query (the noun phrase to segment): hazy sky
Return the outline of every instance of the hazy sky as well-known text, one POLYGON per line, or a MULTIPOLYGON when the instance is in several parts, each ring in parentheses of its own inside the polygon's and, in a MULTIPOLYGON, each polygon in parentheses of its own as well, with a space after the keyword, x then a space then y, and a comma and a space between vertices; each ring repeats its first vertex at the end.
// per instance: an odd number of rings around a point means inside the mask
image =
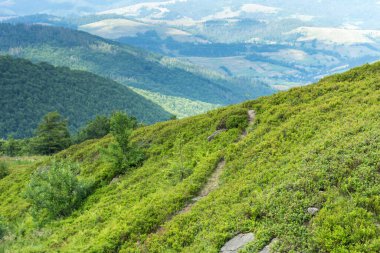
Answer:
POLYGON ((38 13, 48 13, 59 14, 76 13, 78 14, 88 12, 94 12, 113 5, 115 3, 119 3, 123 1, 117 0, 0 0, 0 14, 15 15, 22 15, 38 13))

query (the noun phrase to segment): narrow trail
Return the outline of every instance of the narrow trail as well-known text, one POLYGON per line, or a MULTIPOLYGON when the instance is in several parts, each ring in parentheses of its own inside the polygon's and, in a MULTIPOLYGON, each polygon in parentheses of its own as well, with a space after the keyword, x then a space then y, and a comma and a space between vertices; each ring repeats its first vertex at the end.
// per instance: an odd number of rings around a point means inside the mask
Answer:
MULTIPOLYGON (((185 208, 178 212, 178 214, 182 214, 187 212, 191 210, 192 206, 198 202, 200 200, 205 197, 210 193, 218 188, 219 184, 219 180, 224 168, 226 163, 224 159, 224 157, 218 164, 215 170, 209 179, 207 183, 203 188, 197 197, 193 198, 191 203, 188 204, 185 208)), ((253 124, 256 117, 256 113, 254 110, 250 110, 246 113, 248 114, 248 125, 250 126, 253 124)), ((247 130, 244 130, 240 137, 240 140, 247 136, 248 133, 247 130)))
MULTIPOLYGON (((198 196, 193 198, 190 203, 187 204, 184 208, 173 215, 166 221, 164 222, 166 223, 173 219, 175 216, 189 212, 194 205, 199 201, 208 195, 219 187, 220 176, 221 176, 224 168, 226 164, 226 162, 224 158, 222 158, 219 162, 214 171, 198 195, 198 196)), ((256 113, 254 110, 250 110, 247 112, 248 118, 248 125, 251 126, 254 122, 256 117, 256 113)), ((248 133, 247 130, 243 130, 245 131, 241 134, 239 141, 240 140, 246 137, 248 133)), ((162 226, 155 232, 162 232, 164 231, 164 227, 162 226)))
MULTIPOLYGON (((249 110, 248 113, 248 126, 250 126, 254 123, 256 116, 256 112, 253 110, 249 110)), ((247 129, 245 129, 240 138, 240 140, 247 136, 248 132, 247 133, 247 129)))
MULTIPOLYGON (((255 240, 255 235, 252 233, 240 233, 231 239, 227 242, 225 244, 220 250, 220 253, 235 253, 239 252, 239 250, 243 249, 247 244, 255 240)), ((249 123, 247 128, 242 134, 239 140, 241 140, 245 138, 248 134, 248 133, 247 129, 253 124, 256 118, 256 112, 253 110, 249 110, 248 113, 248 119, 249 123)), ((274 243, 276 243, 277 239, 273 239, 271 243, 264 247, 260 252, 261 253, 269 253, 271 248, 274 243)))
POLYGON ((253 110, 249 110, 248 113, 249 121, 249 125, 252 125, 253 124, 256 117, 256 112, 253 110))
POLYGON ((222 159, 218 164, 215 170, 204 187, 203 188, 198 196, 192 199, 192 201, 184 208, 180 211, 179 210, 178 214, 182 214, 187 212, 191 210, 192 206, 198 202, 200 200, 208 195, 213 191, 218 188, 219 184, 219 179, 222 173, 226 163, 224 159, 222 159))

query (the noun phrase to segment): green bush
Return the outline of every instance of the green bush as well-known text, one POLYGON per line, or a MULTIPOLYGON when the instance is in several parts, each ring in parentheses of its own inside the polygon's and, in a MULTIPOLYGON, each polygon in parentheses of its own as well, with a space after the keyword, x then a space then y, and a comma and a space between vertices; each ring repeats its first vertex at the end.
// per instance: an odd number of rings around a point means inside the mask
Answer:
POLYGON ((237 128, 241 129, 245 129, 248 125, 248 119, 246 115, 233 115, 229 117, 228 117, 226 121, 226 125, 227 129, 237 128))
POLYGON ((112 115, 110 122, 110 129, 115 141, 111 144, 106 152, 108 157, 111 161, 113 163, 114 171, 111 176, 113 177, 124 172, 130 168, 139 166, 144 159, 144 154, 142 150, 135 145, 130 142, 130 137, 133 131, 138 125, 136 119, 122 112, 117 112, 112 115))
MULTIPOLYGON (((3 218, 0 215, 0 239, 1 241, 6 234, 7 232, 7 226, 3 218)), ((1 247, 0 249, 1 251, 1 247)))
POLYGON ((81 129, 75 138, 74 142, 76 143, 80 143, 91 139, 98 139, 103 137, 107 135, 110 131, 110 119, 105 116, 97 116, 96 118, 87 123, 85 127, 81 129))
POLYGON ((5 177, 9 174, 8 164, 6 162, 2 161, 0 161, 0 179, 4 178, 5 177))
POLYGON ((19 146, 17 145, 17 141, 10 135, 9 137, 8 135, 7 141, 4 142, 3 146, 4 154, 11 157, 16 156, 19 150, 19 146))
POLYGON ((363 208, 353 207, 351 203, 340 200, 336 202, 340 205, 331 207, 329 206, 322 210, 314 222, 314 238, 318 246, 323 249, 324 252, 371 252, 370 248, 374 245, 368 243, 364 249, 362 242, 370 242, 378 237, 378 231, 375 224, 373 222, 374 218, 372 214, 363 208))
POLYGON ((6 140, 0 140, 0 155, 11 156, 9 157, 22 156, 30 155, 34 154, 33 145, 32 146, 33 140, 34 139, 15 139, 11 136, 6 140))
POLYGON ((79 171, 79 166, 75 164, 59 162, 53 162, 50 167, 42 167, 33 173, 29 184, 26 191, 26 197, 32 206, 32 215, 36 220, 51 219, 67 216, 74 210, 80 206, 88 191, 88 185, 78 180, 77 175, 79 171))

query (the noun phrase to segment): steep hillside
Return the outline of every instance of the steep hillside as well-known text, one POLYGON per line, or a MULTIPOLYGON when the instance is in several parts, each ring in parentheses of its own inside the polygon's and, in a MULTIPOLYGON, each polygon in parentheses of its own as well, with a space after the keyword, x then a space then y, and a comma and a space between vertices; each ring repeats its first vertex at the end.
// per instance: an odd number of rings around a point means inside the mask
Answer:
POLYGON ((188 66, 183 66, 179 61, 171 61, 165 58, 145 52, 85 33, 64 28, 41 26, 0 24, 0 51, 4 54, 10 54, 14 56, 26 58, 35 61, 45 61, 57 66, 66 66, 76 69, 89 71, 105 77, 111 78, 126 85, 167 96, 177 97, 214 104, 220 104, 224 105, 243 101, 274 92, 265 85, 252 85, 229 80, 220 75, 214 75, 205 71, 197 70, 188 66))
MULTIPOLYGON (((242 247, 242 252, 259 252, 267 245, 277 252, 380 252, 380 175, 379 171, 380 129, 380 62, 324 79, 317 84, 295 89, 239 105, 219 109, 206 114, 182 120, 167 122, 137 129, 131 138, 145 149, 147 159, 141 167, 120 175, 114 175, 112 165, 102 158, 101 150, 112 141, 111 137, 83 143, 59 154, 54 158, 80 162, 81 169, 79 178, 95 183, 96 188, 79 209, 70 216, 38 227, 30 218, 29 205, 23 198, 23 190, 28 183, 26 175, 32 171, 29 167, 11 169, 11 174, 0 180, 0 214, 9 225, 9 233, 2 242, 3 246, 11 252, 219 252, 228 248, 226 242, 238 235, 249 243, 242 247)), ((50 163, 47 159, 32 168, 50 163)))
POLYGON ((123 110, 136 117, 141 121, 147 123, 152 123, 169 119, 171 115, 160 107, 126 87, 111 80, 103 78, 87 72, 79 71, 73 71, 67 68, 57 68, 45 63, 34 64, 26 60, 0 56, 0 92, 1 96, 0 107, 0 137, 5 137, 9 134, 13 134, 17 137, 30 137, 45 113, 53 111, 58 111, 68 119, 71 130, 75 131, 97 115, 103 114, 107 115, 116 110, 123 110))

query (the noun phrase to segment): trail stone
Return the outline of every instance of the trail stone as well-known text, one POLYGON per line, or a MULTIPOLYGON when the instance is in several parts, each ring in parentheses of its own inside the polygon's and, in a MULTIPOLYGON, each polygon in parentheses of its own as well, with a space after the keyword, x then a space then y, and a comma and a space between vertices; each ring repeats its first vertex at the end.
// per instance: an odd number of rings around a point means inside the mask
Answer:
POLYGON ((118 177, 114 177, 116 178, 113 178, 111 182, 110 183, 110 184, 114 184, 119 182, 120 180, 120 178, 118 177))
POLYGON ((249 124, 251 125, 255 119, 256 115, 256 112, 253 110, 249 110, 248 113, 249 120, 249 124))
POLYGON ((247 244, 250 242, 252 242, 255 238, 253 233, 250 233, 246 234, 240 234, 233 238, 225 244, 222 248, 220 252, 223 253, 236 253, 241 249, 247 244))
POLYGON ((221 133, 226 131, 226 129, 223 129, 215 131, 212 135, 210 135, 207 139, 209 142, 213 140, 215 137, 221 133))
POLYGON ((308 208, 307 212, 312 215, 315 215, 319 210, 320 209, 313 207, 309 207, 311 208, 308 208))
POLYGON ((275 238, 269 243, 271 244, 269 244, 262 249, 259 253, 270 253, 270 250, 274 243, 275 244, 278 240, 279 239, 275 238))

